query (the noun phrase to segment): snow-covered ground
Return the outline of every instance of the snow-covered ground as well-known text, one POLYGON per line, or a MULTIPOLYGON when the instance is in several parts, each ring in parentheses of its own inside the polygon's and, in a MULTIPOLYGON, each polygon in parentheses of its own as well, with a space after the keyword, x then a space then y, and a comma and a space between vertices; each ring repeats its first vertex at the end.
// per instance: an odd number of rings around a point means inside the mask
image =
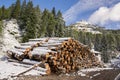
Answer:
POLYGON ((81 72, 85 72, 98 71, 105 70, 114 69, 112 68, 100 68, 96 67, 96 68, 84 69, 80 70, 81 72))
MULTIPOLYGON (((14 76, 30 68, 32 65, 27 65, 13 62, 8 62, 6 57, 5 56, 1 56, 0 59, 0 80, 3 79, 13 80, 14 79, 10 76, 14 76)), ((32 70, 24 74, 25 75, 39 75, 42 73, 38 70, 34 70, 36 69, 32 70)))
MULTIPOLYGON (((30 68, 31 67, 33 66, 31 65, 27 65, 14 62, 9 62, 7 61, 7 57, 3 56, 0 56, 0 79, 6 79, 11 80, 15 79, 11 77, 14 76, 30 68)), ((105 70, 112 69, 114 68, 92 68, 88 69, 83 69, 78 71, 77 74, 81 76, 87 76, 86 73, 96 71, 100 71, 105 70)), ((41 72, 42 73, 44 72, 39 71, 39 68, 36 68, 24 74, 25 75, 36 75, 40 76, 41 72)), ((69 76, 71 74, 65 74, 69 76)), ((99 75, 100 74, 97 74, 93 76, 99 75)))
POLYGON ((99 68, 98 67, 94 68, 84 69, 78 71, 78 73, 77 71, 78 75, 82 76, 86 76, 86 73, 91 72, 100 71, 114 69, 112 68, 99 68))

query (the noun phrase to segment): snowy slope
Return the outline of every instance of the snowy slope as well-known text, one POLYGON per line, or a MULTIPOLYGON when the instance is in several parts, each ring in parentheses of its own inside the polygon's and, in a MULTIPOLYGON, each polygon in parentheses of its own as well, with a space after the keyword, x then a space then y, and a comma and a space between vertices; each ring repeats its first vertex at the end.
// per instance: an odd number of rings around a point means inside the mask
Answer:
POLYGON ((2 51, 5 51, 12 48, 16 45, 20 45, 17 39, 18 38, 22 35, 20 35, 19 25, 17 24, 17 20, 13 19, 9 20, 3 20, 3 30, 2 43, 2 49, 1 47, 2 51))

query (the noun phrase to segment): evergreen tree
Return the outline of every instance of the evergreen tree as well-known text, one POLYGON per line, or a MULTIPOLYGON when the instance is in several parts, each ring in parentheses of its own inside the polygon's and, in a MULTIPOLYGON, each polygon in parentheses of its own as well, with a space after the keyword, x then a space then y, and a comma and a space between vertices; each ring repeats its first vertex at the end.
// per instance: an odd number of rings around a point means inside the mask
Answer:
POLYGON ((56 12, 55 7, 53 7, 52 12, 53 15, 56 19, 56 12))
POLYGON ((0 21, 0 37, 2 34, 2 28, 3 26, 2 21, 0 21))
POLYGON ((10 9, 10 18, 13 18, 14 8, 15 10, 15 4, 13 4, 9 7, 10 9))
POLYGON ((116 34, 118 35, 114 35, 116 40, 116 48, 119 52, 120 50, 120 34, 116 34))
POLYGON ((4 4, 1 9, 0 7, 0 20, 7 19, 11 18, 10 17, 10 13, 11 11, 10 10, 12 9, 8 8, 5 8, 4 4))
POLYGON ((115 48, 116 44, 115 36, 111 33, 107 34, 107 48, 108 50, 112 50, 112 52, 115 48))
POLYGON ((1 9, 1 14, 2 12, 1 16, 1 20, 5 19, 5 6, 3 5, 1 9))
POLYGON ((0 19, 1 21, 2 12, 2 8, 0 6, 0 19))
POLYGON ((20 4, 20 0, 17 0, 15 6, 11 15, 12 18, 18 19, 20 15, 20 6, 21 8, 20 4))
POLYGON ((11 7, 9 7, 8 9, 7 7, 5 14, 6 16, 5 17, 6 19, 10 19, 11 15, 11 7))
POLYGON ((71 26, 68 26, 64 28, 64 32, 63 36, 66 37, 71 37, 72 33, 72 31, 71 26))
POLYGON ((101 46, 102 42, 102 34, 97 34, 93 35, 95 36, 95 41, 92 42, 94 42, 95 50, 99 51, 103 51, 101 50, 102 48, 102 44, 101 46))
POLYGON ((41 37, 44 37, 46 32, 46 28, 48 25, 48 19, 49 11, 46 9, 45 9, 42 14, 42 18, 41 16, 42 21, 41 28, 42 32, 41 33, 41 37))
POLYGON ((35 38, 36 28, 36 24, 37 20, 34 7, 33 8, 33 4, 32 1, 29 1, 26 7, 25 14, 26 16, 24 26, 25 24, 25 32, 23 36, 23 42, 28 41, 28 39, 33 38, 35 38))
POLYGON ((26 19, 27 17, 25 16, 27 16, 25 12, 26 12, 26 0, 24 0, 22 4, 20 14, 20 18, 18 19, 20 19, 19 23, 20 25, 20 29, 23 30, 24 30, 26 25, 25 26, 26 19))
POLYGON ((63 35, 63 30, 65 26, 65 23, 63 19, 62 14, 59 10, 56 16, 56 22, 57 20, 55 27, 54 31, 55 29, 55 36, 60 37, 63 35))
POLYGON ((41 33, 42 31, 41 26, 42 22, 41 24, 42 20, 41 21, 42 14, 40 10, 39 6, 38 4, 35 8, 35 9, 34 13, 35 11, 36 21, 35 28, 36 26, 35 30, 36 28, 35 33, 35 37, 37 38, 41 36, 42 34, 41 33))
POLYGON ((55 21, 54 17, 52 13, 48 13, 48 23, 46 27, 46 36, 53 37, 54 35, 54 31, 55 21))
MULTIPOLYGON (((88 32, 86 34, 86 43, 91 49, 92 45, 91 46, 92 43, 92 33, 88 32)), ((79 37, 79 36, 78 35, 78 37, 79 37)))
POLYGON ((102 57, 104 62, 108 62, 109 58, 109 54, 107 52, 107 48, 108 50, 107 46, 108 44, 107 43, 107 39, 106 34, 103 34, 101 41, 101 47, 102 57))
POLYGON ((20 13, 20 17, 24 17, 25 16, 26 4, 26 0, 24 0, 21 7, 20 13))
POLYGON ((54 19, 53 23, 54 25, 53 29, 54 27, 53 34, 52 36, 56 36, 55 32, 56 33, 57 20, 56 16, 57 18, 56 11, 55 7, 54 6, 51 13, 53 14, 54 19))

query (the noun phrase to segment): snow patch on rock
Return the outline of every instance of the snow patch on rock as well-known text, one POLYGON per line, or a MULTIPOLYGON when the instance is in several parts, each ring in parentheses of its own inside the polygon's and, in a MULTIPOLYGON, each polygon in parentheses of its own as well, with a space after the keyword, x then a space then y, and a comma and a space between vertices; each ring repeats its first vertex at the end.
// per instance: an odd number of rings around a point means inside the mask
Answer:
POLYGON ((18 41, 18 39, 21 35, 21 31, 20 31, 18 23, 17 25, 17 20, 16 19, 12 19, 10 20, 3 20, 3 29, 2 42, 2 48, 1 48, 3 52, 4 52, 9 49, 14 48, 14 46, 20 45, 18 41))

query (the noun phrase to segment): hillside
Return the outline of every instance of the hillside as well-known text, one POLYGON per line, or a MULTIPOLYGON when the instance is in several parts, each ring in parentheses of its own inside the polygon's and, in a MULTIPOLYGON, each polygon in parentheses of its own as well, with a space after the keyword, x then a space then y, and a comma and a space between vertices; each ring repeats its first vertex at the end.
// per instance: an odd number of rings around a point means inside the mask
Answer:
POLYGON ((75 24, 69 25, 73 27, 71 28, 78 31, 89 32, 93 34, 103 34, 101 32, 97 30, 97 28, 101 28, 96 25, 91 24, 86 21, 82 20, 83 21, 76 22, 75 24))
POLYGON ((1 39, 1 45, 0 43, 1 48, 0 49, 4 52, 9 49, 14 48, 15 45, 19 45, 19 41, 18 43, 20 36, 21 38, 21 31, 19 29, 19 25, 17 24, 17 20, 13 19, 9 20, 3 20, 3 25, 2 36, 0 37, 1 39))

